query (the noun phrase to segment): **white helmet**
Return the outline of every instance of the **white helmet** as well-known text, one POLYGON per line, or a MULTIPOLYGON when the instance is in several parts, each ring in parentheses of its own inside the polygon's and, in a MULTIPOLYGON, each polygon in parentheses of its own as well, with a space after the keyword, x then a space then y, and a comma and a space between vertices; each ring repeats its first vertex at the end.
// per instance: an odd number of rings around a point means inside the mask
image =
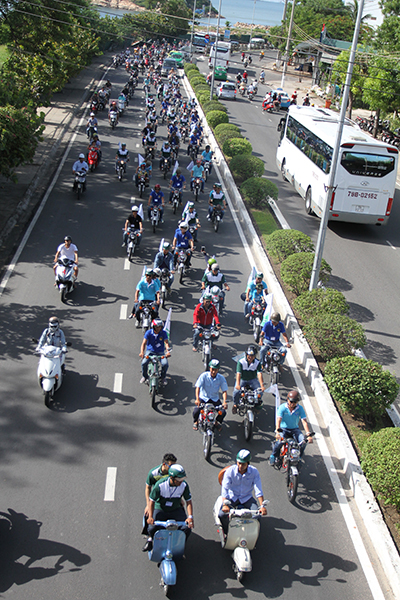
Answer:
POLYGON ((82 153, 80 153, 79 156, 79 158, 85 158, 85 155, 82 153))
POLYGON ((133 205, 131 209, 133 213, 134 212, 138 212, 139 209, 138 208, 136 205, 133 205))

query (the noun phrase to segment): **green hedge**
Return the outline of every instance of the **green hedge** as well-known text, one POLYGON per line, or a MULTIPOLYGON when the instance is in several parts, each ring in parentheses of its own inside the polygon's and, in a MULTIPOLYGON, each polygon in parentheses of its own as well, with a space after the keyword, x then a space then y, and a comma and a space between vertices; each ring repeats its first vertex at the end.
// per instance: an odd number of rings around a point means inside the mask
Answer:
POLYGON ((400 510, 400 487, 399 483, 400 479, 400 429, 394 428, 384 428, 370 436, 363 447, 361 465, 366 477, 381 501, 386 505, 393 505, 398 510, 400 510))
MULTIPOLYGON (((245 180, 254 177, 261 177, 264 172, 264 163, 260 158, 247 154, 234 156, 230 162, 229 167, 234 177, 238 179, 245 180)), ((223 144, 222 137, 231 134, 231 137, 238 137, 242 135, 232 131, 228 131, 226 132, 222 132, 217 138, 220 144, 223 144)), ((226 139, 230 139, 227 136, 226 139)))
POLYGON ((200 93, 209 93, 209 88, 207 84, 197 84, 193 89, 197 97, 200 93))
POLYGON ((210 102, 210 90, 206 91, 197 93, 197 98, 202 107, 208 102, 210 102))
POLYGON ((349 306, 344 296, 340 291, 330 288, 318 288, 311 291, 304 292, 294 300, 293 304, 301 319, 305 321, 317 314, 323 313, 348 314, 349 312, 349 306))
POLYGON ((194 88, 199 84, 206 85, 207 85, 206 79, 203 76, 199 75, 195 75, 191 77, 189 77, 189 81, 193 89, 194 88))
POLYGON ((294 253, 303 252, 314 252, 314 246, 309 236, 300 231, 292 229, 281 229, 268 236, 266 243, 267 252, 279 262, 281 262, 294 253))
POLYGON ((238 126, 234 124, 228 123, 222 123, 216 127, 215 130, 215 134, 217 134, 217 135, 224 131, 236 131, 240 133, 240 130, 238 126))
POLYGON ((242 139, 238 138, 232 138, 234 139, 229 139, 225 141, 222 147, 223 152, 226 156, 231 157, 235 156, 239 154, 243 155, 252 153, 252 147, 251 143, 247 140, 243 138, 242 139))
POLYGON ((184 71, 187 76, 192 72, 195 71, 199 72, 199 68, 195 64, 191 63, 185 63, 184 66, 184 71))
POLYGON ((278 188, 274 183, 266 179, 259 177, 254 177, 246 180, 240 187, 240 191, 245 202, 254 208, 262 208, 267 205, 267 197, 270 196, 276 198, 278 197, 278 188))
POLYGON ((366 339, 364 331, 361 325, 356 321, 345 315, 334 313, 319 314, 310 317, 304 326, 303 331, 307 340, 314 350, 320 354, 323 361, 327 361, 333 359, 352 355, 354 349, 364 347, 366 343, 366 339))
POLYGON ((399 386, 394 375, 383 369, 381 365, 375 362, 351 355, 343 358, 335 358, 326 364, 325 375, 325 380, 334 399, 340 406, 344 412, 349 412, 356 417, 362 418, 366 423, 371 424, 379 423, 386 410, 394 401, 399 390, 399 386))
POLYGON ((208 100, 202 107, 205 114, 206 114, 212 110, 219 110, 227 113, 227 107, 220 102, 212 100, 208 100))
MULTIPOLYGON (((243 138, 242 134, 238 131, 230 130, 223 132, 218 135, 215 136, 221 147, 226 142, 224 141, 231 139, 237 138, 243 139, 243 138)), ((250 155, 238 155, 242 157, 247 156, 252 156, 250 155)))
MULTIPOLYGON (((314 259, 314 253, 310 252, 299 252, 289 256, 282 262, 281 269, 281 276, 283 281, 290 289, 294 294, 299 295, 308 290, 311 277, 314 259)), ((328 280, 332 269, 324 259, 322 259, 320 273, 320 281, 325 284, 328 280)))
POLYGON ((212 111, 207 114, 206 118, 209 125, 213 130, 218 124, 222 123, 227 123, 229 120, 228 116, 225 112, 221 111, 212 111))

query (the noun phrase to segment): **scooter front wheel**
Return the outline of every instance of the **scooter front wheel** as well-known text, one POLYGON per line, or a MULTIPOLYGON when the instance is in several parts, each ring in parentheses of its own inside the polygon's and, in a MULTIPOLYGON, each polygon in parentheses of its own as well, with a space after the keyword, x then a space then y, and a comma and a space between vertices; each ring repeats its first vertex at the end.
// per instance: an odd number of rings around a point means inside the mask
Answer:
POLYGON ((244 430, 245 440, 248 441, 250 440, 252 435, 253 429, 253 423, 249 418, 248 414, 246 414, 244 418, 244 430))
POLYGON ((64 304, 66 303, 67 289, 66 287, 63 287, 61 290, 60 294, 61 298, 61 302, 64 304))
POLYGON ((46 391, 44 395, 44 402, 46 407, 49 408, 50 408, 50 405, 51 395, 50 391, 46 391))
POLYGON ((291 468, 290 467, 290 471, 288 479, 288 490, 287 490, 289 502, 294 503, 296 498, 298 485, 298 474, 294 474, 291 468))
POLYGON ((244 572, 242 571, 237 571, 236 576, 238 582, 241 582, 243 580, 244 572))
POLYGON ((203 437, 203 449, 205 460, 208 461, 210 456, 211 448, 211 436, 210 434, 209 436, 207 432, 204 432, 203 437))

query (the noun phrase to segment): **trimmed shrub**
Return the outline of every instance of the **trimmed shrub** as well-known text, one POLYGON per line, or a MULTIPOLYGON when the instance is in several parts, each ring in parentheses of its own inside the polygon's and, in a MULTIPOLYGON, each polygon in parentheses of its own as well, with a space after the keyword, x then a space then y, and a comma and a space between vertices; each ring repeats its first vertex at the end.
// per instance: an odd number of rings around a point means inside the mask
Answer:
POLYGON ((267 205, 267 197, 269 196, 277 198, 278 194, 278 188, 274 183, 266 179, 259 177, 254 177, 246 180, 240 187, 240 191, 245 202, 254 208, 262 208, 267 205))
POLYGON ((184 66, 184 71, 186 75, 194 70, 195 70, 198 72, 199 72, 199 68, 195 64, 191 63, 185 63, 184 66))
MULTIPOLYGON (((344 412, 348 412, 370 424, 379 423, 386 410, 394 401, 399 390, 399 386, 394 375, 383 369, 381 365, 373 361, 356 356, 349 356, 342 358, 335 358, 326 365, 325 374, 325 380, 334 399, 340 406, 344 412)), ((364 456, 364 445, 362 451, 364 456)))
MULTIPOLYGON (((238 131, 230 130, 223 132, 218 135, 214 136, 222 147, 226 140, 232 139, 236 138, 237 140, 238 138, 243 139, 243 138, 242 134, 238 131)), ((250 155, 239 155, 243 158, 245 156, 252 156, 250 155)))
POLYGON ((203 85, 207 85, 205 78, 199 75, 195 75, 195 76, 189 78, 190 83, 193 89, 198 85, 200 84, 203 85))
POLYGON ((206 114, 212 110, 219 110, 227 113, 227 107, 220 102, 219 101, 209 100, 208 102, 204 103, 203 110, 206 114))
POLYGON ((229 139, 224 142, 222 149, 224 154, 229 157, 233 157, 239 154, 243 155, 252 153, 252 147, 251 143, 247 140, 243 138, 232 138, 234 139, 229 139))
MULTIPOLYGON (((298 252, 289 256, 282 262, 281 269, 281 276, 283 281, 290 289, 294 294, 299 295, 308 290, 311 277, 314 258, 314 253, 308 252, 298 252)), ((323 259, 322 259, 320 271, 320 281, 325 284, 329 279, 330 274, 332 270, 329 264, 323 259)))
POLYGON ((309 236, 300 231, 289 229, 280 229, 269 235, 266 241, 266 248, 270 255, 281 262, 294 253, 303 252, 314 252, 314 246, 309 236))
POLYGON ((204 106, 204 104, 210 101, 210 91, 207 92, 205 91, 203 92, 199 92, 197 95, 197 99, 202 106, 204 106))
POLYGON ((400 430, 394 427, 392 428, 384 428, 370 436, 363 448, 361 466, 369 482, 381 501, 386 505, 393 505, 400 511, 400 463, 399 459, 400 453, 400 430))
POLYGON ((330 313, 325 314, 320 313, 310 318, 302 330, 308 341, 315 351, 319 352, 323 361, 327 361, 336 358, 344 357, 352 355, 354 349, 363 347, 366 343, 366 337, 362 326, 356 321, 345 315, 330 313))
POLYGON ((223 123, 227 123, 229 120, 228 116, 225 112, 216 110, 218 111, 211 111, 207 114, 206 118, 209 125, 213 130, 218 124, 223 123))
POLYGON ((308 291, 301 294, 293 302, 294 307, 299 313, 302 320, 306 320, 316 315, 323 313, 346 315, 349 313, 349 306, 343 294, 337 290, 329 288, 318 288, 311 291, 308 291))
POLYGON ((222 123, 215 128, 215 132, 217 135, 223 131, 226 131, 231 130, 238 131, 240 134, 240 130, 238 126, 234 124, 230 123, 222 123))
MULTIPOLYGON (((245 180, 254 177, 261 177, 264 172, 264 162, 260 158, 248 154, 244 155, 235 155, 230 162, 229 167, 235 178, 245 180)), ((232 134, 236 132, 231 132, 221 132, 221 138, 230 133, 232 134)), ((220 136, 216 136, 219 142, 223 144, 223 141, 221 141, 220 136)))
POLYGON ((193 88, 196 95, 197 97, 198 95, 199 94, 205 92, 209 92, 209 88, 207 84, 198 84, 193 88))

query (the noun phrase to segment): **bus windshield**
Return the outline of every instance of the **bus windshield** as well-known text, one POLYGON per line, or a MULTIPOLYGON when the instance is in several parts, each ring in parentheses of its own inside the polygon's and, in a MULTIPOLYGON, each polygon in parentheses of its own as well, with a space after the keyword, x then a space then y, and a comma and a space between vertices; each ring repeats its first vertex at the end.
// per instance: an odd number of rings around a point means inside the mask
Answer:
POLYGON ((380 178, 385 176, 394 170, 395 166, 395 158, 391 156, 385 156, 367 153, 346 151, 342 153, 341 164, 351 175, 380 178))

